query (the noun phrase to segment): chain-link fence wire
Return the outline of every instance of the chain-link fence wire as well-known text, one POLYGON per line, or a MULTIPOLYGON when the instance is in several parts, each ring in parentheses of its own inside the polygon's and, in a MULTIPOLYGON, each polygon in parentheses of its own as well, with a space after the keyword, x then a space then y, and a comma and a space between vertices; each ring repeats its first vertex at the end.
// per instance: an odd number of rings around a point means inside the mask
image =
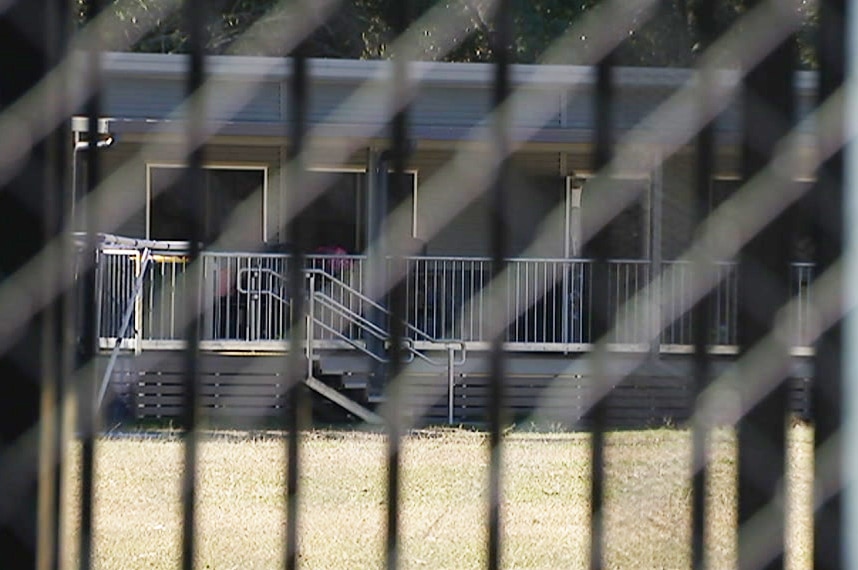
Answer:
MULTIPOLYGON (((744 78, 799 30, 799 7, 789 2, 760 2, 708 46, 689 82, 619 140, 589 183, 587 196, 599 197, 586 205, 583 238, 587 241, 638 196, 610 183, 625 173, 651 172, 685 146, 734 101, 745 85, 744 78), (659 149, 641 153, 641 147, 659 149)), ((514 117, 528 116, 534 125, 552 118, 525 86, 546 81, 558 72, 549 65, 568 63, 598 64, 653 13, 655 2, 634 2, 602 2, 572 26, 548 49, 531 73, 507 94, 502 86, 508 63, 498 61, 496 104, 437 175, 421 183, 421 191, 438 196, 423 232, 429 238, 445 227, 461 210, 492 188, 501 206, 492 218, 497 229, 503 224, 502 187, 496 186, 505 161, 539 129, 517 129, 515 138, 509 135, 514 117), (582 35, 593 39, 588 53, 575 52, 570 43, 582 35)), ((781 129, 786 135, 765 159, 766 164, 701 224, 697 236, 680 259, 695 266, 686 311, 715 288, 718 282, 713 260, 733 259, 809 189, 797 181, 813 178, 845 146, 843 90, 836 85, 803 124, 781 129), (816 150, 811 161, 805 160, 808 145, 816 150)), ((87 50, 117 50, 133 45, 135 37, 111 34, 114 43, 107 43, 105 30, 121 25, 110 8, 73 36, 51 70, 46 69, 20 98, 5 101, 0 123, 4 152, 0 153, 0 183, 10 187, 32 158, 31 151, 97 93, 97 71, 91 73, 87 50)), ((752 437, 761 436, 758 452, 766 453, 766 439, 778 434, 755 434, 742 421, 755 405, 783 384, 790 361, 787 317, 793 306, 781 307, 777 319, 764 325, 770 332, 743 347, 739 357, 723 374, 707 382, 692 423, 704 432, 717 424, 739 425, 752 437)), ((60 228, 0 284, 0 349, 9 353, 21 334, 75 286, 75 275, 68 264, 58 263, 68 250, 68 228, 82 227, 80 220, 66 219, 66 228, 60 228)), ((386 123, 359 126, 332 149, 328 125, 309 125, 286 166, 288 225, 332 180, 313 176, 313 184, 300 183, 302 169, 313 163, 343 164, 372 137, 384 132, 386 123)), ((330 124, 348 124, 350 110, 379 97, 389 100, 388 119, 405 120, 426 66, 396 66, 397 72, 370 78, 331 117, 330 124)), ((98 219, 100 228, 116 228, 146 204, 130 202, 116 191, 135 171, 133 162, 148 154, 146 148, 104 180, 91 176, 92 187, 74 208, 81 220, 98 219)), ((767 567, 782 556, 783 542, 777 531, 763 539, 762 530, 784 526, 780 496, 765 494, 762 507, 741 515, 740 566, 767 567)), ((398 441, 405 428, 402 417, 421 417, 425 409, 402 410, 410 386, 407 363, 387 383, 389 394, 381 408, 390 432, 389 466, 391 495, 387 565, 398 567, 396 516, 398 441)), ((399 62, 423 59, 415 39, 431 28, 441 55, 454 48, 466 32, 441 2, 404 29, 391 51, 399 62)), ((55 399, 56 407, 43 406, 42 424, 26 425, 6 447, 2 464, 5 479, 26 486, 29 480, 22 457, 35 447, 35 439, 64 424, 68 438, 71 424, 59 411, 70 404, 55 399)), ((810 289, 816 337, 824 337, 851 307, 843 305, 843 266, 836 261, 823 268, 810 289)), ((270 41, 291 54, 338 3, 296 2, 282 4, 265 17, 295 24, 280 29, 270 41)), ((204 109, 212 116, 231 118, 251 100, 263 78, 249 78, 215 110, 201 71, 183 106, 169 118, 178 121, 204 109)), ((612 328, 621 329, 623 322, 613 322, 585 358, 603 379, 585 407, 595 406, 648 355, 613 363, 608 348, 612 328)), ((818 444, 819 505, 840 494, 840 428, 836 424, 818 444)), ((500 519, 502 390, 493 399, 491 479, 494 499, 487 518, 490 527, 500 519)), ((215 121, 200 116, 195 129, 188 129, 180 155, 190 160, 227 120, 215 121)), ((630 303, 638 312, 661 307, 672 268, 666 268, 630 303)), ((243 237, 253 228, 252 203, 262 202, 261 192, 249 197, 226 224, 220 239, 243 237)), ((508 293, 502 260, 506 255, 502 241, 495 241, 496 274, 483 293, 484 302, 499 308, 508 293)), ((193 541, 194 454, 189 453, 185 488, 186 522, 184 566, 191 566, 193 541)), ((382 250, 411 220, 404 206, 390 213, 384 234, 366 249, 371 255, 382 250)), ((563 225, 561 207, 546 217, 530 247, 534 252, 563 225)), ((497 339, 517 316, 497 309, 487 317, 487 337, 497 339)), ((143 11, 137 2, 126 7, 154 23, 159 15, 179 8, 178 3, 156 2, 143 11)), ((405 276, 394 270, 368 294, 381 301, 405 276)), ((77 369, 69 386, 84 386, 95 372, 90 359, 77 369)), ((488 1, 484 7, 501 22, 512 7, 488 1)), ((820 564, 838 565, 839 541, 836 549, 818 553, 820 564)), ((542 394, 546 402, 562 396, 566 386, 557 381, 542 394)), ((188 350, 189 388, 195 385, 196 350, 188 350)), ((655 341, 668 322, 650 321, 649 340, 655 341)), ((490 546, 489 566, 499 565, 499 545, 490 546)), ((14 512, 9 498, 3 501, 6 527, 14 512)), ((492 385, 503 387, 503 366, 497 366, 492 385)), ((295 83, 300 80, 300 58, 291 60, 295 83)), ((46 200, 64 203, 60 193, 48 188, 46 200)), ((767 120, 779 120, 766 105, 765 92, 759 113, 771 113, 767 120)), ((822 16, 843 6, 822 2, 822 16)), ((501 363, 505 355, 498 339, 494 360, 501 363)), ((834 534, 843 536, 841 523, 828 520, 834 534)), ((401 132, 391 146, 405 153, 401 132)), ((189 277, 199 276, 200 265, 192 260, 189 277)), ((294 501, 301 495, 294 480, 289 496, 294 501)), ((535 290, 527 301, 535 303, 545 291, 535 290)), ((194 415, 185 420, 193 441, 194 415)), ((567 80, 556 91, 570 91, 575 85, 567 80)), ((45 360, 46 372, 64 365, 45 360)), ((73 392, 60 394, 72 402, 82 396, 73 392)), ((293 565, 297 541, 288 540, 293 565)), ((44 468, 51 466, 50 453, 40 460, 44 468)), ((842 517, 839 505, 826 516, 842 517)), ((272 73, 283 62, 271 58, 272 73)), ((292 364, 292 379, 297 382, 297 365, 292 364)), ((289 529, 297 529, 293 509, 289 529)), ((27 8, 8 8, 8 16, 27 8)), ((540 407, 532 413, 536 420, 544 410, 540 407)), ((775 444, 775 460, 784 453, 775 444)), ((491 541, 503 540, 495 529, 491 541)), ((495 46, 500 55, 508 42, 495 46)), ((82 545, 92 539, 83 531, 82 545)), ((97 104, 89 112, 98 119, 97 104)), ((694 467, 705 471, 705 461, 694 467)), ((37 204, 32 213, 42 215, 37 204)))

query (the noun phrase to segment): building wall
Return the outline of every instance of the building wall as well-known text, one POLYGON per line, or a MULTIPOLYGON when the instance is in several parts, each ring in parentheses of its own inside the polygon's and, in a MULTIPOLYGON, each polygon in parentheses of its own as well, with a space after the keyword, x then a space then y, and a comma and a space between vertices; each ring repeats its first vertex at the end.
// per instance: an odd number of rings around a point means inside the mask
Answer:
MULTIPOLYGON (((453 151, 420 151, 413 156, 412 164, 418 171, 418 238, 425 241, 428 255, 486 256, 490 254, 489 200, 487 193, 493 181, 474 170, 484 161, 489 160, 488 154, 474 154, 474 159, 466 162, 466 167, 461 178, 450 183, 450 172, 455 170, 453 151)), ((551 151, 519 153, 511 162, 507 181, 509 192, 509 216, 507 222, 508 249, 511 255, 519 254, 527 248, 546 215, 557 208, 562 209, 565 192, 565 179, 559 175, 559 153, 551 151)), ((547 257, 561 257, 563 252, 563 234, 558 227, 548 233, 556 237, 529 253, 534 256, 547 257)))
POLYGON ((675 259, 681 255, 690 244, 693 236, 695 208, 694 201, 696 191, 694 175, 694 155, 688 151, 669 158, 664 162, 662 172, 662 206, 661 235, 662 259, 667 260, 675 259))
MULTIPOLYGON (((425 252, 430 255, 485 256, 490 254, 488 201, 484 187, 492 182, 482 177, 482 190, 467 179, 451 183, 449 177, 455 155, 452 150, 417 149, 407 167, 418 174, 416 236, 426 244, 425 252)), ((564 253, 563 213, 565 206, 565 177, 560 175, 562 169, 581 172, 589 157, 581 152, 564 154, 547 150, 520 152, 512 161, 508 178, 510 214, 507 225, 510 255, 516 255, 525 251, 535 236, 545 237, 527 253, 535 257, 562 257, 564 253), (552 212, 555 224, 549 228, 543 226, 552 212)), ((111 185, 111 194, 120 206, 114 216, 102 218, 99 230, 137 237, 146 237, 146 164, 175 164, 180 149, 175 143, 147 144, 120 142, 103 154, 105 174, 111 185)), ((669 260, 677 256, 690 244, 693 207, 693 154, 685 152, 668 159, 664 164, 662 174, 662 257, 669 260)), ((268 167, 268 191, 265 209, 269 241, 284 239, 278 232, 288 218, 289 207, 284 178, 280 176, 280 166, 286 159, 285 146, 259 144, 212 144, 204 150, 207 164, 254 165, 268 167)), ((344 168, 365 169, 367 150, 354 153, 344 168)))

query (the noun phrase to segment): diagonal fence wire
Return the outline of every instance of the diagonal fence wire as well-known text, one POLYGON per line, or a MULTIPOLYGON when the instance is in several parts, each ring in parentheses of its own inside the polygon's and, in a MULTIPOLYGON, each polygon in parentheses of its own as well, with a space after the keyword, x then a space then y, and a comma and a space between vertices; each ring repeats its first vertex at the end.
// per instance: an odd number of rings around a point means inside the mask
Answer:
POLYGON ((87 76, 85 55, 93 44, 104 50, 124 50, 132 46, 162 18, 174 12, 180 4, 179 0, 154 0, 144 4, 133 0, 121 0, 110 10, 103 10, 70 40, 66 56, 27 93, 0 113, 0 131, 5 133, 0 146, 0 183, 4 187, 9 178, 16 173, 35 143, 45 137, 79 109, 93 94, 94 85, 81 80, 87 76), (129 30, 124 25, 120 13, 137 22, 138 26, 122 34, 107 34, 114 30, 129 30))
MULTIPOLYGON (((764 14, 758 17, 762 18, 765 17, 772 15, 770 14, 764 14)), ((242 224, 234 223, 236 224, 232 224, 232 227, 240 226, 242 224)), ((662 120, 664 118, 660 118, 657 120, 653 122, 658 122, 662 120)), ((455 187, 455 185, 448 185, 448 187, 455 187)), ((580 31, 576 29, 575 32, 576 32, 580 31)), ((729 50, 724 50, 725 52, 729 50)), ((744 52, 742 53, 746 53, 748 52, 744 52)), ((571 33, 570 36, 572 35, 571 33)))
MULTIPOLYGON (((598 220, 594 220, 594 226, 599 227, 598 220)), ((754 201, 749 203, 757 204, 758 203, 755 198, 754 201)), ((704 285, 701 289, 705 292, 706 288, 704 285)), ((772 204, 770 201, 768 204, 767 202, 767 206, 772 206, 772 204)), ((790 161, 787 161, 787 165, 790 166, 793 164, 788 162, 790 161)), ((741 205, 742 205, 742 202, 738 202, 737 204, 741 205)), ((736 204, 734 204, 733 205, 735 208, 736 204)), ((732 244, 735 245, 741 245, 739 244, 732 244)), ((740 242, 742 238, 740 236, 740 242)), ((749 234, 751 235, 753 235, 753 233, 749 234)), ((771 200, 774 202, 774 199, 771 200)), ((236 226, 239 224, 235 224, 236 226)), ((782 163, 781 167, 783 165, 782 163)), ((747 235, 749 235, 748 234, 744 234, 747 235)), ((5 288, 5 283, 4 286, 5 288)))
MULTIPOLYGON (((616 155, 606 168, 591 179, 589 189, 594 199, 583 227, 583 240, 589 240, 610 221, 615 210, 622 210, 638 195, 611 184, 611 176, 617 173, 649 172, 659 164, 662 156, 666 156, 677 150, 699 131, 700 127, 724 109, 739 86, 739 74, 765 55, 765 46, 756 51, 742 48, 757 36, 756 29, 766 23, 767 40, 772 46, 782 37, 794 30, 798 19, 783 19, 780 27, 772 25, 773 17, 780 12, 779 2, 770 2, 759 7, 720 39, 702 59, 701 68, 712 74, 729 63, 738 64, 738 69, 730 74, 722 74, 710 95, 711 108, 701 115, 694 115, 694 104, 704 86, 694 78, 618 141, 616 155), (661 150, 659 154, 640 151, 657 143, 661 150), (741 53, 741 60, 737 62, 726 58, 741 53), (662 135, 664 125, 678 126, 662 135)), ((464 153, 462 159, 452 159, 461 169, 445 168, 438 176, 443 180, 436 185, 433 178, 424 183, 424 187, 446 197, 430 217, 435 223, 424 231, 429 235, 441 228, 459 211, 463 199, 477 194, 481 187, 472 176, 463 183, 449 172, 461 172, 463 177, 472 170, 465 165, 473 164, 473 157, 464 153)), ((713 243, 736 245, 732 216, 735 210, 751 215, 755 210, 749 206, 756 203, 753 194, 739 202, 724 203, 719 217, 711 218, 704 227, 711 227, 713 243)), ((532 256, 551 242, 565 221, 563 209, 559 206, 547 215, 527 249, 521 254, 525 257, 532 256)), ((484 287, 480 301, 490 306, 501 306, 510 292, 511 282, 505 273, 484 287)), ((490 338, 504 330, 519 314, 501 318, 496 314, 486 325, 486 336, 490 338)), ((718 283, 719 275, 711 265, 709 271, 698 275, 708 275, 708 280, 702 283, 700 289, 692 289, 690 299, 695 301, 718 283)), ((680 260, 695 263, 709 259, 730 259, 733 255, 704 251, 698 253, 692 248, 693 255, 680 256, 680 260)), ((675 277, 676 268, 668 276, 642 292, 640 297, 627 302, 630 307, 647 307, 643 302, 650 291, 660 291, 660 283, 675 277)), ((543 294, 551 284, 546 282, 542 288, 533 289, 520 311, 525 310, 543 294)), ((793 135, 797 154, 808 140, 803 124, 793 135)), ((405 223, 406 212, 397 210, 392 227, 405 223)), ((825 131, 835 140, 828 140, 827 148, 837 144, 837 129, 830 128, 825 131)), ((829 113, 825 126, 836 127, 838 118, 835 108, 834 116, 829 113)), ((792 167, 806 164, 792 156, 782 159, 792 167)), ((652 338, 669 323, 663 322, 649 332, 652 338)), ((632 322, 637 313, 621 311, 632 322)), ((599 342, 608 344, 610 333, 599 342)), ((811 167, 797 174, 804 175, 812 171, 811 167)), ((391 275, 389 283, 403 276, 391 275)), ((422 410, 416 409, 414 415, 420 417, 422 410)), ((771 186, 770 194, 777 190, 778 186, 771 186)), ((392 229, 387 237, 398 234, 392 229)), ((623 324, 613 327, 620 331, 623 324)), ((679 308, 680 315, 686 307, 679 308)), ((811 118, 805 124, 813 124, 811 118)))
MULTIPOLYGON (((6 347, 15 337, 23 322, 59 294, 73 285, 75 274, 68 272, 47 288, 42 296, 34 296, 42 265, 49 263, 51 258, 63 250, 66 237, 76 227, 71 219, 67 229, 61 236, 47 244, 40 255, 32 259, 24 268, 0 285, 0 310, 9 317, 0 328, 0 350, 6 347), (29 304, 19 303, 22 296, 32 299, 29 304)), ((78 209, 82 214, 98 212, 101 228, 116 229, 136 212, 144 208, 145 202, 129 200, 120 192, 130 178, 138 176, 137 159, 146 156, 163 143, 159 141, 145 147, 110 175, 92 192, 80 201, 78 209)), ((250 101, 262 79, 258 78, 254 81, 242 81, 242 88, 233 93, 233 97, 224 100, 223 107, 210 110, 231 118, 250 101)), ((207 120, 194 140, 182 140, 177 156, 186 159, 193 149, 201 145, 217 131, 220 123, 207 120)), ((333 0, 315 3, 315 10, 294 9, 284 15, 291 21, 300 20, 300 16, 309 15, 321 17, 337 5, 333 0)), ((187 109, 196 106, 195 101, 208 99, 214 86, 208 80, 198 94, 191 97, 170 116, 174 121, 185 115, 187 109)), ((26 152, 29 137, 18 137, 18 129, 13 125, 5 130, 10 136, 4 140, 19 142, 16 148, 26 152)), ((23 99, 31 108, 26 115, 37 115, 36 109, 47 95, 39 92, 23 99)), ((283 41, 287 46, 297 43, 309 32, 305 27, 292 30, 297 34, 283 35, 283 41)), ((0 117, 15 122, 17 114, 14 109, 6 109, 0 117)), ((9 153, 9 168, 13 170, 15 153, 9 153)), ((72 101, 85 96, 87 91, 68 97, 72 101)), ((274 70, 276 63, 268 62, 269 69, 274 70)), ((77 67, 73 67, 65 73, 72 74, 77 67)), ((261 196, 257 195, 249 200, 260 200, 261 196)), ((51 83, 50 87, 57 89, 58 85, 51 83)), ((45 91, 50 92, 47 85, 45 91)))
MULTIPOLYGON (((0 346, 14 337, 13 333, 26 318, 31 310, 36 310, 73 283, 73 275, 66 275, 64 280, 53 284, 42 298, 35 298, 29 307, 18 302, 23 290, 32 291, 31 283, 38 281, 38 267, 50 259, 48 252, 61 248, 60 242, 52 242, 44 254, 33 260, 27 268, 0 286, 0 305, 9 318, 4 321, 0 333, 0 346)), ((579 25, 574 25, 547 55, 548 62, 556 62, 566 51, 567 43, 582 33, 593 37, 596 48, 591 52, 594 57, 624 36, 613 28, 602 25, 607 21, 630 26, 653 4, 650 0, 638 3, 608 2, 601 6, 579 25), (605 41, 598 41, 603 35, 612 39, 605 41)), ((126 168, 120 168, 81 203, 80 211, 99 211, 102 225, 107 228, 116 227, 142 205, 128 201, 116 191, 128 178, 136 173, 130 160, 126 168)), ((429 12, 411 27, 414 36, 419 36, 423 29, 440 29, 438 46, 445 37, 450 43, 457 38, 458 27, 444 18, 444 13, 440 8, 429 12)), ((313 148, 301 160, 307 163, 323 152, 327 160, 342 161, 360 144, 357 138, 347 149, 338 149, 340 153, 332 153, 330 148, 319 143, 323 127, 308 134, 308 147, 313 148)), ((251 225, 248 216, 252 202, 261 199, 258 193, 242 205, 228 223, 220 239, 234 239, 236 234, 243 235, 251 225)), ((387 83, 383 76, 373 81, 367 81, 364 87, 340 106, 341 110, 360 102, 374 100, 387 83)), ((318 187, 303 187, 299 197, 307 203, 325 188, 326 179, 318 187)), ((251 96, 249 89, 243 92, 245 98, 231 99, 226 108, 235 111, 251 96)), ((446 179, 444 186, 448 188, 456 187, 452 183, 457 182, 467 188, 482 187, 467 179, 454 180, 446 179)), ((413 57, 414 53, 407 50, 407 46, 413 45, 412 36, 405 34, 400 40, 408 56, 413 57)), ((199 278, 199 268, 193 263, 188 269, 188 277, 199 278)), ((185 156, 194 145, 201 144, 202 140, 187 141, 189 146, 178 153, 185 156)), ((292 216, 297 215, 303 205, 296 199, 292 216)), ((208 133, 216 132, 217 127, 207 122, 208 133)), ((450 199, 450 206, 462 204, 460 200, 450 199)), ((369 136, 376 127, 369 127, 364 136, 369 136)), ((390 226, 395 228, 397 223, 395 216, 390 226)), ((448 43, 445 48, 449 49, 453 46, 448 43)), ((145 149, 138 154, 145 156, 145 149)), ((217 248, 218 240, 212 245, 217 248)))
MULTIPOLYGON (((384 68, 378 75, 370 78, 330 116, 334 126, 317 125, 307 135, 306 149, 300 158, 302 164, 315 164, 323 158, 326 163, 340 164, 363 145, 365 140, 377 134, 381 126, 371 124, 359 126, 343 144, 332 147, 326 140, 341 137, 342 121, 347 121, 350 108, 380 100, 389 88, 390 76, 384 68)), ((48 244, 44 254, 33 259, 26 268, 0 286, 0 310, 9 316, 0 327, 0 348, 14 337, 14 333, 31 314, 73 283, 73 275, 68 275, 48 289, 42 298, 34 298, 30 306, 17 303, 22 291, 34 291, 33 284, 39 282, 40 265, 48 262, 48 253, 61 248, 60 239, 48 244)), ((148 155, 162 144, 160 140, 143 148, 105 179, 100 187, 79 203, 79 211, 100 211, 101 226, 110 230, 117 228, 136 212, 145 206, 144 202, 129 200, 119 191, 130 177, 137 176, 137 160, 148 155)), ((187 158, 192 148, 196 148, 217 133, 223 125, 250 101, 267 73, 274 73, 282 63, 273 59, 264 61, 265 69, 256 71, 258 75, 246 78, 229 98, 218 99, 222 107, 207 108, 210 114, 222 118, 207 120, 195 140, 183 140, 174 157, 187 158)), ((427 29, 435 32, 435 50, 443 54, 454 48, 459 39, 465 24, 447 16, 442 7, 436 7, 413 24, 394 44, 393 49, 401 51, 409 59, 416 59, 420 53, 413 50, 422 44, 416 41, 427 29)), ((226 239, 244 241, 252 226, 247 216, 255 204, 261 203, 261 192, 256 192, 240 205, 213 246, 226 239)), ((294 187, 286 190, 293 206, 290 210, 290 219, 298 214, 327 187, 332 178, 322 176, 311 179, 316 183, 304 185, 299 193, 294 187)), ((304 8, 305 3, 278 18, 287 17, 291 21, 304 21, 307 14, 312 15, 311 21, 322 17, 336 7, 336 0, 326 0, 321 3, 308 3, 312 10, 304 8)), ((193 95, 167 118, 168 124, 184 116, 187 108, 194 106, 195 97, 208 100, 215 85, 209 79, 197 94, 193 95)), ((311 32, 306 26, 288 29, 281 39, 286 46, 294 45, 311 32)), ((408 76, 412 87, 429 69, 425 67, 408 76)), ((397 109, 395 105, 384 112, 388 118, 397 109)), ((408 98, 414 97, 414 89, 407 89, 408 98)), ((296 164, 290 164, 285 167, 288 173, 296 164)), ((26 139, 22 139, 22 148, 26 148, 26 139)), ((168 125, 163 132, 173 131, 168 125)))

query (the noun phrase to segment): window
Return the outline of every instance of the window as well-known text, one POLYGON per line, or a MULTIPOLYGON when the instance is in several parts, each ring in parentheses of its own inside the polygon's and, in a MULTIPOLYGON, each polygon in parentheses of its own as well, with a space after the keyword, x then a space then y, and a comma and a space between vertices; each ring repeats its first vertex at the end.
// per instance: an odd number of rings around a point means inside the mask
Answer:
POLYGON ((186 217, 189 210, 198 216, 203 226, 204 237, 208 241, 216 239, 225 228, 230 217, 238 206, 257 193, 258 212, 253 215, 260 229, 256 235, 261 243, 266 235, 264 208, 267 183, 267 171, 266 167, 217 165, 207 166, 203 169, 204 201, 199 204, 185 204, 185 195, 181 191, 183 182, 183 165, 151 164, 147 166, 148 190, 147 230, 149 239, 164 240, 186 240, 190 238, 186 217))

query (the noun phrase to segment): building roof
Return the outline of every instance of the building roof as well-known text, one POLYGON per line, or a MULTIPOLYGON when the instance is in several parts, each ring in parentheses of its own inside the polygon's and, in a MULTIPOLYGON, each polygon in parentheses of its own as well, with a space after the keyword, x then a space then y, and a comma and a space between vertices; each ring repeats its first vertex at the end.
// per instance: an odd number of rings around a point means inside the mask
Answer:
MULTIPOLYGON (((207 85, 205 96, 209 134, 231 137, 256 137, 263 141, 282 141, 287 132, 290 60, 283 58, 233 56, 213 56, 206 59, 207 85)), ((183 133, 187 55, 107 53, 103 58, 105 88, 104 105, 107 129, 116 134, 145 136, 152 133, 183 133)), ((511 81, 515 94, 509 115, 513 140, 552 145, 587 142, 592 138, 595 73, 591 67, 551 65, 512 65, 511 81)), ((493 70, 491 63, 411 62, 408 67, 410 102, 409 115, 411 135, 418 140, 450 141, 485 137, 491 105, 493 70)), ((393 113, 392 63, 388 61, 310 59, 308 67, 310 72, 309 124, 317 136, 379 138, 393 113)), ((695 85, 696 75, 692 70, 657 68, 615 68, 616 97, 615 119, 618 132, 636 129, 681 130, 696 117, 697 100, 676 98, 682 89, 695 85), (652 113, 670 99, 670 113, 654 124, 652 113)), ((816 75, 799 71, 796 81, 800 116, 809 112, 815 96, 816 75)), ((728 138, 738 130, 738 105, 734 97, 718 118, 717 129, 728 138)), ((724 70, 717 75, 718 85, 725 90, 737 87, 738 73, 724 70)), ((77 120, 74 127, 84 131, 85 123, 77 120)))

